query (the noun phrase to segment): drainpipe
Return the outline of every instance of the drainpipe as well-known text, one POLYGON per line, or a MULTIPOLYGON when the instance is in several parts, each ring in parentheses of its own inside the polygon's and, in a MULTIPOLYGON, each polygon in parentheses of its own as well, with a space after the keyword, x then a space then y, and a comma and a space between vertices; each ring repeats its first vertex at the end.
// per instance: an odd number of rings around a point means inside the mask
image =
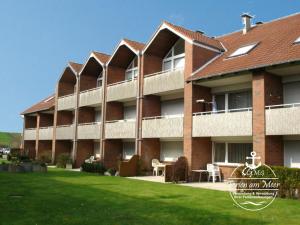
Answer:
POLYGON ((78 121, 79 107, 78 109, 79 103, 79 96, 80 84, 80 80, 79 73, 76 73, 76 89, 76 93, 74 93, 76 97, 75 105, 74 116, 74 121, 73 125, 74 129, 73 138, 74 136, 73 142, 72 157, 73 163, 75 163, 77 155, 77 137, 78 121))
POLYGON ((55 98, 55 106, 54 111, 53 128, 52 145, 52 159, 51 161, 53 165, 55 163, 55 159, 56 143, 56 131, 57 121, 58 105, 58 91, 59 81, 56 85, 55 98))
POLYGON ((137 95, 137 104, 136 111, 137 109, 136 118, 136 135, 135 150, 135 154, 140 155, 141 150, 142 132, 142 109, 143 87, 143 83, 142 64, 142 53, 140 50, 138 53, 138 67, 139 71, 138 76, 137 95))
POLYGON ((103 163, 104 157, 104 152, 105 144, 104 146, 105 138, 105 130, 106 112, 106 97, 107 89, 106 91, 107 85, 107 65, 105 64, 103 64, 103 77, 102 92, 102 96, 101 119, 101 123, 100 130, 101 128, 100 145, 100 158, 102 161, 103 163))

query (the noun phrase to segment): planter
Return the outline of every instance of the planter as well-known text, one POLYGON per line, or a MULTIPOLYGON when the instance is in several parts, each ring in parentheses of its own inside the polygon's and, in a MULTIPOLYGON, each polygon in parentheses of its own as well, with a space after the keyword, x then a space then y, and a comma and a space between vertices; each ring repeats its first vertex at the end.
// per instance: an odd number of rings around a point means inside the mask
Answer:
POLYGON ((41 165, 39 164, 33 164, 32 167, 32 171, 35 172, 41 172, 41 165))
POLYGON ((0 172, 8 171, 9 164, 0 164, 0 172))
POLYGON ((20 173, 25 172, 24 167, 21 165, 16 165, 16 171, 14 172, 20 173))
POLYGON ((16 167, 18 167, 14 164, 9 164, 8 168, 8 172, 16 172, 16 167))
POLYGON ((24 172, 32 172, 33 168, 31 167, 33 167, 31 162, 25 162, 21 164, 23 166, 24 170, 24 172))
POLYGON ((72 169, 72 164, 66 164, 66 169, 72 169))
POLYGON ((46 173, 47 171, 47 166, 41 166, 40 172, 42 172, 46 173))

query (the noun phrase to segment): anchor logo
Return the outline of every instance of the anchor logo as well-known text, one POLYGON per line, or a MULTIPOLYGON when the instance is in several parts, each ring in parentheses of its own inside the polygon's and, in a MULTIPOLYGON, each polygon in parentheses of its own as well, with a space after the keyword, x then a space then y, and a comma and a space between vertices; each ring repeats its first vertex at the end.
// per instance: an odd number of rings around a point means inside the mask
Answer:
POLYGON ((246 167, 247 167, 253 170, 261 166, 261 162, 260 162, 256 165, 255 166, 255 161, 256 159, 260 159, 262 157, 257 156, 259 157, 256 157, 256 153, 257 152, 253 151, 250 153, 251 157, 248 157, 247 155, 246 159, 252 159, 252 163, 250 164, 248 164, 248 162, 245 163, 246 167))

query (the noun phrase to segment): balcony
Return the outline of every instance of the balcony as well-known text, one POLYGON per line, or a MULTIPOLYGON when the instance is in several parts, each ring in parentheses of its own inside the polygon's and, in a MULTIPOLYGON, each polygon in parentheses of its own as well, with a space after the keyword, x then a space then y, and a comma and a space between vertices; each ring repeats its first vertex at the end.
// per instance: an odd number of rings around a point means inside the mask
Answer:
POLYGON ((171 116, 164 116, 152 117, 144 118, 142 122, 142 137, 145 138, 157 138, 178 137, 183 137, 183 115, 173 115, 171 116))
POLYGON ((135 99, 137 94, 137 80, 135 79, 133 80, 128 80, 112 84, 108 86, 107 91, 107 101, 120 101, 124 100, 135 99))
POLYGON ((75 94, 73 94, 64 96, 58 98, 58 105, 57 110, 67 110, 74 109, 76 105, 76 98, 75 94))
POLYGON ((120 139, 131 138, 135 138, 135 120, 120 120, 116 121, 112 121, 106 122, 105 133, 105 138, 108 139, 120 139))
POLYGON ((94 122, 96 123, 90 123, 80 124, 78 125, 77 136, 78 139, 100 139, 101 131, 101 123, 100 123, 94 122))
POLYGON ((29 129, 25 129, 24 132, 24 140, 36 140, 36 128, 27 128, 29 129))
POLYGON ((102 89, 103 88, 100 87, 96 88, 80 92, 79 107, 86 106, 94 105, 98 105, 102 103, 102 89))
POLYGON ((229 110, 227 112, 223 111, 203 112, 199 113, 195 113, 193 117, 193 137, 207 137, 230 136, 252 136, 252 108, 245 108, 241 109, 237 109, 229 110))
POLYGON ((267 105, 265 115, 266 113, 266 134, 269 135, 299 135, 300 133, 300 103, 295 103, 293 104, 288 104, 280 105, 268 106, 267 105))
POLYGON ((39 130, 39 140, 52 140, 53 136, 53 127, 40 127, 39 130))
POLYGON ((184 71, 185 70, 181 69, 179 70, 167 71, 163 71, 158 73, 152 74, 145 76, 144 81, 144 95, 157 94, 155 93, 169 92, 179 90, 184 88, 184 71))
POLYGON ((73 140, 74 138, 74 126, 72 125, 63 125, 61 126, 57 126, 56 129, 56 139, 59 140, 73 140))

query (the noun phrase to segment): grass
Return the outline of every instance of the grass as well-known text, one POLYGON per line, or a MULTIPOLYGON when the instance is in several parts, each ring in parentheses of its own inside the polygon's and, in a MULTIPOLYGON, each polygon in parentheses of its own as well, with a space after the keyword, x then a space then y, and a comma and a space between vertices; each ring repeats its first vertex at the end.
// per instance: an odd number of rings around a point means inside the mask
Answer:
POLYGON ((0 146, 7 147, 15 148, 19 148, 20 147, 21 139, 21 134, 19 133, 12 133, 4 132, 0 132, 0 146))
POLYGON ((300 218, 300 200, 276 199, 271 206, 262 211, 256 212, 249 212, 241 209, 234 205, 228 193, 224 192, 186 187, 170 184, 164 184, 147 182, 118 177, 107 177, 84 173, 72 172, 51 168, 47 174, 38 173, 22 174, 0 173, 0 224, 6 225, 49 224, 131 224, 206 224, 246 224, 299 224, 300 218))

